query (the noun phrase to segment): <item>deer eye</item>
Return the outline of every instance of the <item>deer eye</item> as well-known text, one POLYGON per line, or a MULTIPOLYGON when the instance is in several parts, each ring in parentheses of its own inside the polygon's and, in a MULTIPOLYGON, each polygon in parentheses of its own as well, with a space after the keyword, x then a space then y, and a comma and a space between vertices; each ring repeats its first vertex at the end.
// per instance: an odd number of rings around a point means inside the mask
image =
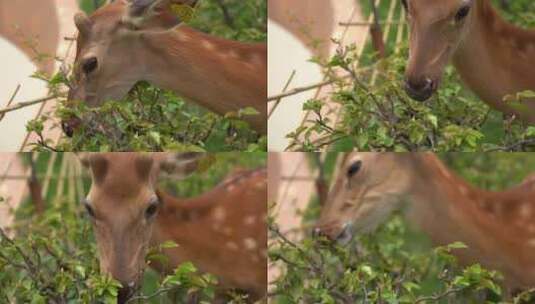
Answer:
POLYGON ((89 74, 95 70, 98 66, 98 61, 96 57, 92 57, 86 60, 85 61, 82 66, 83 71, 85 74, 89 74))
POLYGON ((455 21, 458 22, 462 21, 463 19, 467 17, 470 11, 470 6, 468 5, 466 5, 461 8, 460 8, 455 17, 455 21))
POLYGON ((354 176, 355 174, 359 172, 362 165, 362 160, 361 162, 360 160, 355 162, 348 168, 346 173, 348 178, 350 178, 354 176))
POLYGON ((95 213, 88 200, 86 199, 84 199, 83 202, 82 202, 87 213, 91 218, 95 218, 95 213))
POLYGON ((342 205, 341 210, 342 211, 346 211, 354 207, 353 204, 349 203, 350 202, 346 202, 342 205))
POLYGON ((152 218, 156 213, 158 211, 158 207, 160 203, 158 199, 157 198, 153 198, 149 204, 149 205, 145 211, 145 217, 148 219, 152 218))

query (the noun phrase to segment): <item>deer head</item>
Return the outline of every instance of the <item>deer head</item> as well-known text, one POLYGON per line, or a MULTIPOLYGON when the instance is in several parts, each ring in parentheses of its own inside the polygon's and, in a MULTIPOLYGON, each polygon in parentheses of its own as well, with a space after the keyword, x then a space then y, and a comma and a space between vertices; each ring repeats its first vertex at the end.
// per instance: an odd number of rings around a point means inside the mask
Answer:
POLYGON ((478 0, 401 0, 406 10, 410 30, 409 51, 409 58, 405 78, 405 90, 410 97, 419 101, 424 101, 430 98, 436 91, 441 81, 445 67, 463 39, 470 30, 474 18, 475 8, 478 0))
POLYGON ((344 156, 341 168, 326 202, 322 209, 321 214, 315 233, 326 236, 330 239, 346 243, 351 241, 353 231, 365 231, 376 226, 385 220, 390 213, 399 208, 404 196, 408 194, 411 186, 413 177, 409 165, 400 157, 393 153, 378 154, 374 153, 355 153, 344 156))
MULTIPOLYGON (((77 51, 74 66, 74 84, 68 95, 68 101, 77 100, 82 101, 91 107, 99 106, 104 100, 118 100, 124 97, 137 82, 145 80, 150 76, 142 53, 144 37, 171 30, 183 22, 172 11, 172 5, 181 4, 195 6, 198 0, 118 0, 99 9, 90 17, 83 13, 79 13, 75 16, 74 20, 79 32, 77 40, 77 51)), ((81 122, 79 118, 72 118, 62 122, 63 131, 69 136, 73 135, 73 131, 81 122)))
POLYGON ((120 303, 129 297, 138 285, 144 269, 146 249, 150 239, 154 222, 162 204, 156 192, 156 181, 161 172, 173 173, 173 176, 184 177, 196 170, 197 160, 203 155, 198 153, 156 153, 152 154, 144 153, 85 153, 80 156, 81 161, 84 166, 90 169, 92 180, 91 188, 83 204, 92 222, 95 232, 100 259, 100 265, 101 271, 108 273, 122 284, 118 299, 120 303))

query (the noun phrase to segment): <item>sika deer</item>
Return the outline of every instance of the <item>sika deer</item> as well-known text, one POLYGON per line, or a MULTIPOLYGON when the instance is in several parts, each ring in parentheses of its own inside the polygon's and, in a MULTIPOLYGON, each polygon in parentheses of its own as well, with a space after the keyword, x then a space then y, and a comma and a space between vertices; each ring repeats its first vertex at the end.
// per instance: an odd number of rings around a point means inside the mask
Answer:
POLYGON ((135 291, 139 284, 145 264, 144 259, 148 245, 154 246, 170 240, 178 244, 177 248, 165 249, 164 254, 169 258, 169 267, 156 266, 161 272, 169 272, 182 262, 191 261, 203 272, 213 273, 218 279, 221 289, 238 289, 247 293, 251 302, 265 296, 267 283, 267 247, 266 214, 267 178, 265 170, 247 171, 230 176, 212 190, 198 197, 187 199, 175 198, 157 189, 158 176, 161 170, 181 177, 196 171, 197 160, 202 154, 191 153, 179 154, 108 153, 104 154, 84 154, 81 163, 90 168, 93 182, 84 204, 93 223, 98 246, 101 270, 110 274, 124 286, 120 291, 118 301, 123 304, 135 291))
MULTIPOLYGON (((267 49, 265 44, 250 44, 227 40, 202 33, 182 24, 181 20, 172 13, 171 4, 194 4, 199 1, 185 0, 118 0, 101 8, 89 17, 82 13, 75 16, 75 22, 79 32, 74 73, 76 83, 69 93, 69 100, 83 100, 89 107, 97 107, 107 100, 120 100, 140 81, 147 81, 161 88, 171 90, 192 101, 214 112, 222 115, 248 107, 256 109, 260 114, 246 118, 252 128, 263 134, 267 133, 267 49)), ((81 122, 79 118, 71 118, 62 123, 66 135, 72 135, 73 131, 81 122)))
POLYGON ((421 101, 429 99, 439 86, 445 66, 452 59, 463 80, 481 99, 492 107, 504 113, 517 116, 521 119, 532 124, 535 123, 535 101, 532 97, 521 103, 508 103, 503 100, 504 96, 527 90, 535 90, 535 73, 532 67, 535 56, 535 30, 522 29, 503 20, 493 8, 490 0, 401 0, 407 12, 410 29, 410 52, 406 74, 406 91, 411 98, 421 101))
POLYGON ((385 221, 392 211, 400 208, 402 202, 408 199, 410 204, 407 214, 410 222, 417 225, 430 236, 437 245, 443 245, 458 241, 465 243, 469 249, 454 251, 462 264, 480 263, 488 268, 498 270, 504 274, 506 286, 511 290, 535 287, 535 197, 534 176, 529 178, 521 185, 502 192, 490 192, 473 187, 450 171, 444 165, 435 155, 426 153, 355 153, 346 155, 327 202, 323 208, 316 232, 334 240, 345 242, 350 240, 354 232, 364 232, 373 230, 376 226, 385 221))

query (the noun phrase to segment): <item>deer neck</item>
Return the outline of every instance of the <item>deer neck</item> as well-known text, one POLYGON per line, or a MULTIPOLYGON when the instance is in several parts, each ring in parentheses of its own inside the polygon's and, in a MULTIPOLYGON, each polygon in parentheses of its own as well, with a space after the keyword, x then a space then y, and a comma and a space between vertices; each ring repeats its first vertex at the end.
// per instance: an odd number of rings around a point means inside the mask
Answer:
POLYGON ((253 128, 265 133, 267 127, 265 121, 267 88, 266 83, 267 59, 265 46, 257 44, 248 44, 217 38, 194 30, 184 25, 175 30, 158 33, 143 34, 142 38, 145 62, 146 80, 162 88, 174 91, 189 100, 221 115, 248 107, 254 107, 261 114, 248 119, 253 128))
POLYGON ((535 266, 532 261, 533 253, 535 249, 535 226, 533 222, 533 213, 535 209, 532 184, 529 179, 522 185, 500 192, 490 192, 473 187, 447 169, 436 156, 429 154, 415 156, 413 184, 411 206, 408 211, 409 219, 428 233, 433 241, 439 245, 445 245, 458 240, 469 247, 454 252, 463 265, 479 263, 490 269, 496 269, 508 274, 505 283, 510 286, 523 287, 531 285, 535 277, 535 266))
MULTIPOLYGON (((167 240, 172 240, 178 243, 185 244, 195 243, 198 238, 198 233, 197 229, 202 229, 203 218, 210 214, 214 206, 213 202, 204 198, 203 196, 197 198, 187 199, 176 198, 158 190, 158 196, 162 203, 163 207, 156 220, 156 228, 154 231, 153 239, 155 243, 164 242, 167 240)), ((210 233, 212 230, 207 229, 202 233, 210 233)))
POLYGON ((502 101, 504 96, 526 90, 535 89, 535 74, 532 68, 532 60, 535 56, 535 32, 516 27, 508 23, 499 16, 488 0, 476 0, 470 27, 453 56, 453 62, 464 81, 481 99, 496 109, 509 114, 516 114, 531 122, 535 122, 535 100, 529 100, 523 111, 506 104, 502 101))
POLYGON ((493 234, 488 229, 488 219, 480 207, 486 202, 489 193, 473 187, 452 172, 433 154, 417 155, 413 166, 414 170, 413 187, 410 193, 410 206, 407 213, 411 223, 414 223, 427 233, 437 245, 446 245, 458 241, 465 243, 470 248, 460 252, 460 260, 471 261, 471 257, 481 257, 484 250, 491 249, 487 246, 486 239, 493 234))

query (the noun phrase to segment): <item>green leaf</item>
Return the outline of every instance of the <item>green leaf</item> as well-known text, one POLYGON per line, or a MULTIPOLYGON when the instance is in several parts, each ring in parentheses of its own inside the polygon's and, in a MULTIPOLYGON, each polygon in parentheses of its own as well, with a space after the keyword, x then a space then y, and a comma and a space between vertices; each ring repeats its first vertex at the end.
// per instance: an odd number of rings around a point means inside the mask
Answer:
POLYGON ((159 245, 161 249, 168 249, 175 248, 179 247, 177 243, 173 241, 167 241, 159 245))

